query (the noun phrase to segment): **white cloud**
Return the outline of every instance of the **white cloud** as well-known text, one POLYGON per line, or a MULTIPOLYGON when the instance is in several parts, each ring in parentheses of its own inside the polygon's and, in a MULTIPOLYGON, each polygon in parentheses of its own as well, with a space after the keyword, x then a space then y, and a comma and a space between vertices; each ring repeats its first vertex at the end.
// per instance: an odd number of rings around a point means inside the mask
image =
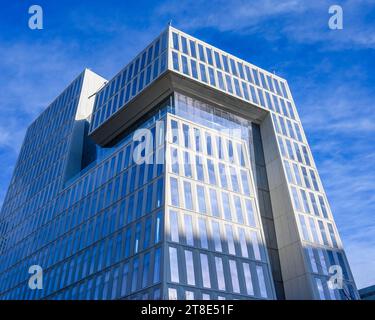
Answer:
POLYGON ((313 1, 307 0, 303 1, 291 0, 281 1, 277 0, 251 1, 238 0, 230 1, 221 0, 208 2, 202 0, 192 1, 169 1, 158 8, 157 13, 163 18, 175 18, 178 27, 189 31, 204 28, 213 28, 223 32, 233 32, 251 35, 260 34, 265 38, 273 39, 284 37, 298 43, 319 43, 327 50, 337 50, 343 48, 359 47, 364 48, 375 48, 375 30, 373 24, 366 24, 364 18, 374 2, 373 0, 353 1, 355 0, 340 1, 344 14, 344 29, 339 31, 330 30, 328 26, 329 15, 328 10, 333 3, 328 0, 313 1))

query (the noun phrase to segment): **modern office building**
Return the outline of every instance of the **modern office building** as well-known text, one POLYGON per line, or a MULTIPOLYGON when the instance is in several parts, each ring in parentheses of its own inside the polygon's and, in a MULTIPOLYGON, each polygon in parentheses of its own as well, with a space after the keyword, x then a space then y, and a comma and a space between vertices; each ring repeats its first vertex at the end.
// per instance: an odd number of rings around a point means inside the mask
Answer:
POLYGON ((31 125, 28 129, 0 215, 0 299, 355 299, 359 297, 328 202, 287 83, 283 79, 169 26, 166 30, 112 79, 108 81, 88 70, 79 75, 31 125), (343 274, 343 289, 336 289, 328 285, 330 266, 341 266, 343 274), (42 267, 43 289, 31 290, 29 268, 34 265, 42 267))

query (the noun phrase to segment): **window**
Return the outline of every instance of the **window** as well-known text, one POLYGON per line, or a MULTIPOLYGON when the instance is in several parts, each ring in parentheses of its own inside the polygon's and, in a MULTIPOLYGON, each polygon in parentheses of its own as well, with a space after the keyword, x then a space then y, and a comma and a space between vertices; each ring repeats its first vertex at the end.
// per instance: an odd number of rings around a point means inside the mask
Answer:
POLYGON ((265 282, 264 273, 263 267, 258 265, 256 268, 259 284, 260 289, 260 293, 261 297, 267 298, 267 293, 266 286, 265 282))
POLYGON ((142 212, 144 196, 143 195, 143 189, 138 191, 137 196, 136 213, 136 218, 138 218, 142 215, 143 211, 142 212))
POLYGON ((187 124, 183 124, 182 126, 183 132, 183 142, 184 142, 183 146, 186 148, 190 148, 190 128, 187 124))
POLYGON ((243 267, 245 279, 245 284, 247 292, 247 294, 252 295, 254 295, 254 291, 253 287, 252 278, 250 270, 250 267, 248 263, 243 263, 243 267))
POLYGON ((172 52, 173 66, 174 70, 179 71, 179 67, 178 54, 176 52, 172 52))
POLYGON ((228 60, 227 56, 223 55, 222 56, 224 68, 225 71, 229 73, 230 72, 229 67, 228 60))
POLYGON ((307 250, 308 254, 311 267, 312 272, 317 273, 318 273, 317 265, 316 260, 315 258, 313 249, 311 247, 307 247, 307 250))
POLYGON ((284 160, 284 164, 286 171, 287 178, 289 183, 294 183, 294 181, 291 170, 289 162, 290 161, 284 160))
POLYGON ((242 257, 248 258, 248 253, 246 240, 245 231, 243 228, 238 228, 239 240, 241 252, 242 257))
POLYGON ((173 32, 172 36, 173 42, 173 48, 177 50, 179 50, 179 47, 178 34, 177 34, 173 32))
POLYGON ((219 173, 220 177, 221 187, 227 189, 228 187, 227 178, 226 169, 226 165, 222 163, 219 163, 219 173))
POLYGON ((191 56, 195 58, 196 58, 196 48, 195 41, 191 40, 189 40, 190 48, 191 56))
POLYGON ((215 189, 209 189, 210 198, 211 206, 211 214, 216 217, 220 217, 221 215, 219 209, 218 202, 217 193, 215 189))
POLYGON ((240 293, 240 289, 239 284, 238 275, 236 262, 233 260, 229 260, 229 264, 231 276, 232 286, 233 292, 238 293, 240 293))
POLYGON ((250 100, 250 98, 248 88, 246 83, 245 82, 241 82, 244 95, 244 97, 246 100, 250 100))
POLYGON ((206 133, 206 141, 207 155, 211 156, 213 155, 212 150, 212 138, 210 134, 208 133, 206 133))
POLYGON ((187 181, 185 181, 183 182, 184 188, 184 193, 185 209, 192 210, 193 210, 193 205, 192 194, 191 183, 187 181))
POLYGON ((184 215, 184 225, 186 241, 187 245, 194 246, 193 229, 192 221, 192 217, 189 215, 184 215))
POLYGON ((194 292, 192 291, 185 291, 185 299, 188 300, 194 300, 194 292))
POLYGON ((144 256, 143 264, 142 281, 142 288, 145 288, 148 284, 148 278, 150 266, 150 253, 146 253, 144 256))
POLYGON ((250 196, 251 195, 249 183, 247 170, 241 170, 241 177, 243 193, 246 195, 250 196))
POLYGON ((205 188, 203 186, 197 185, 197 189, 198 203, 198 211, 201 213, 206 213, 206 209, 205 192, 205 188))
POLYGON ((216 181, 215 168, 213 161, 209 159, 207 159, 207 167, 209 179, 209 183, 213 185, 216 185, 216 181))
POLYGON ((305 219, 306 218, 302 215, 299 215, 300 226, 302 230, 302 234, 304 242, 305 241, 310 241, 310 240, 306 224, 305 219))
POLYGON ((185 151, 183 152, 184 158, 184 172, 186 177, 192 177, 192 171, 191 167, 190 156, 189 152, 185 151))
POLYGON ((301 211, 301 206, 300 201, 298 195, 297 189, 295 187, 291 187, 293 199, 294 204, 295 208, 297 211, 301 211))
POLYGON ((324 217, 328 219, 327 209, 323 198, 321 195, 318 195, 318 196, 320 207, 324 217))
POLYGON ((195 60, 191 59, 190 58, 191 73, 193 77, 193 78, 198 79, 197 63, 195 60))
POLYGON ((208 258, 206 254, 202 254, 202 253, 200 254, 201 268, 203 284, 203 287, 210 288, 211 286, 210 275, 210 271, 208 262, 208 258))
POLYGON ((194 267, 193 254, 191 251, 187 250, 185 250, 185 256, 187 280, 187 284, 190 285, 195 285, 195 278, 194 267))
POLYGON ((318 209, 314 193, 309 192, 311 193, 309 193, 310 200, 312 204, 314 212, 315 215, 318 216, 319 216, 319 209, 318 209))
POLYGON ((230 254, 236 255, 235 251, 234 238, 232 226, 228 224, 226 224, 225 227, 227 242, 229 255, 230 254))
POLYGON ((136 225, 135 231, 134 248, 134 254, 138 253, 139 249, 140 238, 141 234, 141 225, 142 224, 138 223, 136 225))
POLYGON ((177 290, 174 288, 168 288, 168 294, 169 300, 177 300, 178 298, 177 294, 177 290))
POLYGON ((171 205, 175 206, 179 206, 179 198, 178 182, 176 178, 172 177, 170 177, 170 188, 171 196, 170 201, 171 205))
POLYGON ((308 176, 306 168, 303 165, 301 168, 303 175, 304 180, 306 187, 307 188, 311 188, 310 182, 308 176))
POLYGON ((204 53, 204 47, 200 44, 198 44, 198 48, 200 60, 203 62, 205 62, 206 61, 204 53))
POLYGON ((182 52, 188 55, 189 54, 188 51, 187 39, 183 36, 181 36, 181 40, 182 52))
POLYGON ((226 290, 224 272, 222 258, 218 257, 215 257, 216 275, 217 273, 218 289, 221 290, 226 290))
POLYGON ((213 65, 213 63, 212 50, 210 48, 206 48, 207 59, 209 64, 212 65, 213 65))
POLYGON ((218 52, 216 50, 214 53, 215 57, 216 67, 220 69, 222 69, 221 61, 220 60, 220 56, 218 52))
POLYGON ((302 202, 305 214, 306 213, 310 213, 310 211, 307 197, 306 192, 302 189, 300 189, 300 190, 302 197, 302 202))
POLYGON ((212 221, 212 230, 213 238, 214 242, 215 250, 219 252, 222 252, 221 238, 220 227, 219 223, 215 221, 212 221))
POLYGON ((207 73, 205 65, 201 64, 199 64, 200 72, 201 76, 201 80, 206 83, 208 82, 207 77, 207 73))
POLYGON ((153 278, 153 282, 154 284, 159 282, 160 280, 160 275, 161 257, 161 250, 162 249, 158 248, 155 250, 154 259, 154 268, 153 266, 154 271, 153 278))
POLYGON ((328 271, 325 259, 324 254, 322 249, 317 248, 317 250, 319 257, 320 262, 320 266, 322 269, 323 274, 328 275, 328 271))
POLYGON ((331 223, 327 223, 328 228, 330 235, 333 246, 337 248, 338 247, 334 231, 333 227, 331 223))
MULTIPOLYGON (((297 122, 295 122, 294 125, 295 130, 297 135, 297 139, 299 142, 303 142, 303 140, 300 128, 297 122)), ((305 147, 303 145, 302 147, 305 158, 306 156, 305 151, 307 151, 305 147)), ((291 108, 290 110, 292 110, 291 108)))
POLYGON ((174 282, 178 283, 179 281, 179 273, 178 264, 177 249, 173 247, 169 247, 169 251, 170 267, 170 273, 171 281, 174 282))
POLYGON ((163 189, 163 185, 164 183, 163 178, 160 178, 157 183, 156 186, 156 203, 155 207, 158 208, 160 208, 163 202, 163 196, 164 194, 163 189))
POLYGON ((321 300, 325 300, 326 299, 325 296, 323 286, 322 280, 319 278, 315 278, 315 281, 319 296, 319 297, 321 300))
POLYGON ((178 126, 178 122, 174 120, 171 120, 171 126, 172 140, 171 142, 175 144, 178 144, 179 142, 178 135, 179 137, 178 130, 179 132, 178 126))
POLYGON ((319 189, 315 173, 314 171, 310 169, 310 174, 313 185, 315 191, 319 191, 319 189))
POLYGON ((208 249, 208 242, 207 231, 206 220, 201 218, 198 219, 199 229, 200 243, 202 248, 208 249))
POLYGON ((148 217, 145 222, 144 242, 143 247, 145 249, 150 245, 151 227, 152 220, 151 217, 148 217))
POLYGON ((152 204, 153 190, 153 184, 149 184, 147 188, 147 192, 146 207, 146 213, 147 213, 151 212, 152 208, 152 204))
POLYGON ((156 216, 155 231, 155 243, 158 243, 160 241, 161 237, 162 219, 162 213, 160 212, 158 212, 156 216))
POLYGON ((129 263, 125 263, 123 267, 122 279, 121 288, 121 296, 124 297, 128 292, 128 283, 129 267, 129 263))
POLYGON ((310 229, 313 237, 313 241, 318 244, 319 244, 319 240, 317 232, 314 218, 310 217, 309 218, 310 229))
POLYGON ((224 216, 226 220, 230 221, 232 220, 230 206, 229 200, 229 196, 227 192, 223 192, 221 193, 222 197, 222 201, 223 205, 224 216))
POLYGON ((219 87, 220 89, 225 91, 225 89, 226 91, 225 86, 222 73, 219 71, 217 71, 217 76, 219 84, 219 87))
POLYGON ((293 163, 293 169, 296 180, 297 185, 302 186, 302 182, 298 166, 297 164, 293 163))
POLYGON ((203 182, 204 180, 204 174, 203 161, 201 156, 197 155, 195 157, 196 161, 195 166, 196 164, 196 176, 198 180, 203 182))
POLYGON ((303 163, 303 162, 300 150, 299 145, 298 143, 294 142, 294 147, 297 157, 298 162, 303 163))
POLYGON ((237 173, 237 171, 235 167, 230 166, 230 173, 232 186, 232 190, 235 192, 240 192, 238 180, 237 173))
POLYGON ((233 89, 231 77, 229 75, 225 75, 227 87, 228 88, 228 92, 233 94, 233 89))
POLYGON ((181 56, 182 62, 182 69, 183 73, 189 76, 190 76, 188 65, 188 62, 186 57, 185 56, 181 56))
POLYGON ((285 142, 287 147, 288 155, 290 159, 295 160, 295 159, 292 146, 290 141, 289 139, 285 139, 285 142))
POLYGON ((169 213, 170 227, 170 240, 174 242, 179 242, 178 221, 178 214, 176 211, 172 210, 171 209, 169 213))
POLYGON ((325 228, 323 222, 324 221, 318 220, 318 223, 320 231, 323 241, 324 245, 325 245, 329 246, 328 241, 325 228))
POLYGON ((253 251, 254 255, 254 258, 257 260, 261 260, 260 250, 258 240, 258 236, 256 231, 250 231, 250 237, 253 251))
POLYGON ((241 201, 240 197, 236 195, 233 195, 234 206, 236 214, 237 222, 241 224, 245 223, 244 222, 244 217, 243 217, 241 201))
POLYGON ((256 227, 256 225, 254 213, 252 203, 252 201, 248 199, 245 199, 245 206, 247 219, 247 223, 249 226, 256 227))
POLYGON ((208 67, 210 82, 211 85, 216 86, 216 83, 215 76, 213 68, 209 67, 208 67))
POLYGON ((139 260, 138 258, 134 258, 133 262, 133 266, 132 283, 131 290, 132 292, 136 291, 138 286, 137 282, 138 278, 139 260))
POLYGON ((310 166, 311 165, 307 149, 305 146, 302 146, 302 148, 305 160, 306 165, 310 166))

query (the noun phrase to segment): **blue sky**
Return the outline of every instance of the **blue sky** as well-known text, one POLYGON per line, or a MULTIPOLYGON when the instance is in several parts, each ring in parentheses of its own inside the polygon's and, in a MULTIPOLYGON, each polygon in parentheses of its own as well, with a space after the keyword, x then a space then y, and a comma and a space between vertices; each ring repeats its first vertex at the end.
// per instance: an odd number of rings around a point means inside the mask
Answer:
POLYGON ((164 28, 171 18, 175 27, 263 68, 275 72, 288 80, 349 259, 359 289, 375 283, 375 189, 375 115, 375 0, 323 1, 272 0, 256 1, 200 1, 140 1, 136 2, 107 0, 57 1, 9 1, 0 11, 0 205, 3 200, 27 126, 62 90, 76 76, 86 67, 109 79, 164 28), (33 4, 40 4, 44 11, 44 30, 30 30, 28 26, 28 7, 33 4), (330 30, 328 26, 328 7, 333 4, 341 4, 344 15, 344 30, 330 30))

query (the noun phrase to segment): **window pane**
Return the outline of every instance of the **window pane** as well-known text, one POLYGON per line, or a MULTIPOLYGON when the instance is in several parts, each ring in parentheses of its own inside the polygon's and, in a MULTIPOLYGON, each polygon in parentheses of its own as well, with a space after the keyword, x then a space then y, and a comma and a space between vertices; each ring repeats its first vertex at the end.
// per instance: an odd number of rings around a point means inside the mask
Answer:
POLYGON ((184 181, 183 186, 184 184, 184 191, 185 207, 186 209, 193 210, 193 205, 192 194, 191 183, 187 181, 184 181))
POLYGON ((170 188, 171 196, 170 201, 171 205, 175 206, 179 206, 179 198, 178 182, 176 178, 172 177, 170 179, 170 188))
POLYGON ((178 283, 179 281, 178 259, 177 254, 177 249, 173 247, 169 247, 169 251, 170 267, 170 271, 171 281, 174 282, 178 283))
POLYGON ((201 245, 202 248, 208 249, 208 245, 207 230, 206 222, 204 219, 200 218, 198 219, 199 223, 199 233, 201 245))
POLYGON ((170 210, 169 214, 170 224, 170 240, 174 242, 179 242, 178 222, 178 214, 176 211, 170 210))
POLYGON ((197 189, 198 203, 199 208, 198 208, 200 213, 206 213, 206 209, 205 192, 205 188, 199 185, 197 185, 197 189))
POLYGON ((238 293, 240 293, 240 289, 239 284, 238 275, 236 262, 233 260, 229 260, 230 271, 231 275, 232 284, 233 292, 238 293))
POLYGON ((193 255, 191 251, 185 250, 185 258, 187 274, 187 284, 191 285, 195 285, 195 279, 194 266, 193 255))
POLYGON ((225 227, 227 241, 228 249, 229 254, 231 254, 235 255, 235 248, 234 241, 233 230, 231 225, 226 224, 225 227))
POLYGON ((194 244, 193 234, 192 217, 189 215, 184 215, 184 225, 186 241, 187 244, 193 246, 194 244))
POLYGON ((259 284, 260 289, 260 293, 262 297, 267 298, 267 293, 265 281, 263 267, 261 266, 256 266, 256 268, 259 284))
POLYGON ((249 264, 247 263, 243 263, 243 267, 245 279, 245 283, 247 292, 247 294, 252 295, 254 295, 254 293, 252 279, 249 264))
POLYGON ((212 221, 212 231, 214 240, 215 250, 219 252, 222 252, 221 237, 220 226, 218 222, 214 221, 212 221))
POLYGON ((221 258, 219 257, 215 257, 215 262, 217 277, 218 285, 218 289, 221 290, 226 290, 225 284, 225 280, 223 267, 223 263, 221 258))
POLYGON ((201 265, 202 277, 203 281, 203 285, 204 287, 209 288, 211 287, 210 276, 210 271, 208 263, 208 259, 206 254, 200 254, 201 265))

